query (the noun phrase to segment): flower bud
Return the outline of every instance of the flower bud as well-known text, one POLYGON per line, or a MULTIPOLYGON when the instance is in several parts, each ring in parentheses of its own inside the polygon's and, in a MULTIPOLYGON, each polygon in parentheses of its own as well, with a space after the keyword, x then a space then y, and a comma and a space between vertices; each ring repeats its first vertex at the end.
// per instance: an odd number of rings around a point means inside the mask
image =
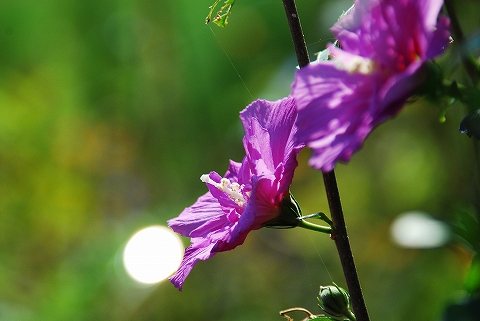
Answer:
POLYGON ((320 286, 320 290, 318 299, 320 308, 328 315, 342 320, 344 319, 355 320, 354 316, 350 310, 350 298, 348 293, 343 289, 334 284, 329 286, 320 286))

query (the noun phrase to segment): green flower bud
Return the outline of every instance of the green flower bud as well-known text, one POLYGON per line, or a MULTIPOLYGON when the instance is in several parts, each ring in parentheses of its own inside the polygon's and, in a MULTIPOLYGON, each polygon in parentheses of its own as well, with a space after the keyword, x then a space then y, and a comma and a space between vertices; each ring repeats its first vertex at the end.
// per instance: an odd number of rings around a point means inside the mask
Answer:
POLYGON ((318 299, 320 308, 328 315, 341 320, 347 319, 352 320, 356 320, 353 314, 350 310, 350 298, 348 293, 343 289, 334 284, 329 286, 320 286, 320 290, 318 299))

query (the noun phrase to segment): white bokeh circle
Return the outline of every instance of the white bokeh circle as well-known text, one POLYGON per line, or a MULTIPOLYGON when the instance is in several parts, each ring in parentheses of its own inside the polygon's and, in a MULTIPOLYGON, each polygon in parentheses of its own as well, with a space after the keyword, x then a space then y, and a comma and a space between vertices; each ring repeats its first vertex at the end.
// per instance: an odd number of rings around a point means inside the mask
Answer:
POLYGON ((179 237, 172 231, 165 227, 155 225, 139 230, 131 237, 127 243, 123 253, 123 263, 126 271, 133 279, 141 283, 148 284, 153 284, 164 280, 177 270, 183 257, 183 244, 179 237))
POLYGON ((450 239, 450 231, 447 225, 443 222, 435 219, 425 213, 418 211, 411 211, 402 214, 395 219, 391 226, 391 234, 395 243, 403 247, 408 248, 426 249, 444 246, 450 239))

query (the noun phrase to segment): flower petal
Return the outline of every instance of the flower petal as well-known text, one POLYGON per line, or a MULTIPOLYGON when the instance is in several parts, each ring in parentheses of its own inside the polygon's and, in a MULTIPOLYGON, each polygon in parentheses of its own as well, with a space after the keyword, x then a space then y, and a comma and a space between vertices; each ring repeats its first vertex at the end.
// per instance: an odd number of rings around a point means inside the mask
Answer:
POLYGON ((224 216, 225 214, 217 199, 210 193, 207 193, 198 198, 198 199, 191 207, 185 208, 179 216, 168 221, 168 226, 178 233, 184 236, 189 236, 193 237, 198 236, 199 233, 205 233, 204 229, 210 225, 214 225, 210 228, 213 230, 224 221, 224 216))
POLYGON ((292 139, 296 131, 295 122, 297 115, 295 101, 292 96, 286 98, 272 102, 264 100, 257 100, 248 106, 240 113, 240 117, 243 123, 246 132, 245 139, 248 141, 259 139, 256 143, 257 146, 262 146, 266 143, 269 147, 269 152, 265 152, 261 154, 263 159, 268 156, 264 154, 270 154, 273 166, 269 168, 273 172, 278 164, 285 161, 286 157, 290 155, 296 143, 292 139), (268 141, 266 135, 262 134, 260 128, 262 128, 269 134, 268 141), (258 134, 262 136, 259 137, 255 136, 258 134), (258 125, 253 124, 256 121, 258 125))
POLYGON ((363 141, 373 127, 373 120, 370 111, 375 109, 374 94, 376 90, 375 85, 368 76, 361 74, 352 74, 336 68, 333 62, 329 61, 310 65, 298 71, 292 92, 295 97, 299 97, 297 104, 299 109, 297 123, 300 129, 297 133, 297 140, 307 142, 307 146, 313 149, 314 153, 309 163, 315 168, 325 171, 332 170, 336 161, 340 160, 345 162, 349 160, 353 152, 360 147, 363 141))
POLYGON ((202 239, 192 239, 192 243, 186 250, 180 267, 173 276, 168 279, 174 284, 174 286, 181 291, 185 280, 193 268, 196 263, 201 260, 206 260, 210 258, 215 255, 215 252, 211 252, 215 245, 214 243, 209 243, 202 239))

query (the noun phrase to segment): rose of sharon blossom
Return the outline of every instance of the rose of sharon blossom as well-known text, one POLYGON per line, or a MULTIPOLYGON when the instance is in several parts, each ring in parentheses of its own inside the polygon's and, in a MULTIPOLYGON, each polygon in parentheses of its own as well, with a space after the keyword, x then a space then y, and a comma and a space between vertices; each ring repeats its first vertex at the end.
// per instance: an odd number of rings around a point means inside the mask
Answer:
POLYGON ((426 61, 435 57, 441 53, 449 42, 449 21, 444 15, 438 16, 443 0, 357 0, 352 8, 340 18, 331 30, 337 38, 340 48, 330 45, 328 49, 332 59, 313 63, 297 71, 295 82, 292 90, 299 111, 297 123, 298 129, 296 137, 299 142, 303 142, 315 152, 309 161, 310 165, 325 172, 332 170, 337 161, 348 162, 355 151, 360 148, 364 140, 373 128, 388 118, 397 114, 409 97, 419 89, 426 77, 426 61))
POLYGON ((242 244, 250 231, 261 228, 264 223, 279 217, 282 199, 289 196, 289 189, 297 163, 296 157, 302 146, 294 145, 293 135, 296 131, 295 122, 297 114, 294 98, 288 97, 275 102, 258 100, 249 105, 240 115, 245 131, 243 142, 247 154, 241 164, 230 160, 230 166, 223 178, 215 172, 201 176, 201 180, 206 183, 209 191, 198 199, 192 206, 187 208, 176 218, 169 220, 168 224, 175 232, 191 238, 191 244, 186 250, 180 269, 169 279, 180 291, 185 280, 195 264, 200 260, 207 260, 218 252, 230 250, 242 244))

